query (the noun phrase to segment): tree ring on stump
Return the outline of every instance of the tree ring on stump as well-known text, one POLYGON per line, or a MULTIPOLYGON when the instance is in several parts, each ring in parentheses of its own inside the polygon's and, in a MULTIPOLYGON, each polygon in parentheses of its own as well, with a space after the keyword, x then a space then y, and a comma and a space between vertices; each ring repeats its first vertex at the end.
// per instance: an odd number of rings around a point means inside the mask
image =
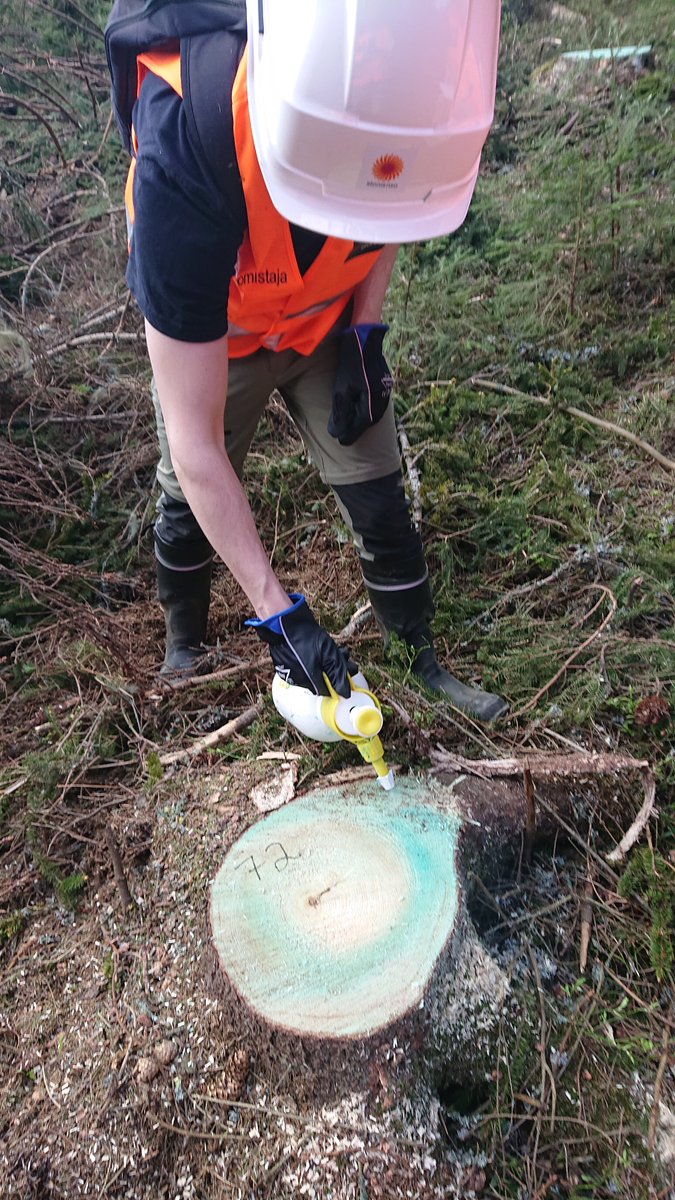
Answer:
POLYGON ((319 789, 277 810, 248 829, 231 848, 211 887, 211 924, 213 940, 224 974, 247 1005, 267 1022, 294 1033, 319 1037, 360 1038, 378 1031, 421 1004, 437 960, 452 933, 457 915, 459 892, 455 862, 461 819, 428 803, 428 788, 421 781, 400 780, 394 792, 384 793, 370 784, 319 789))

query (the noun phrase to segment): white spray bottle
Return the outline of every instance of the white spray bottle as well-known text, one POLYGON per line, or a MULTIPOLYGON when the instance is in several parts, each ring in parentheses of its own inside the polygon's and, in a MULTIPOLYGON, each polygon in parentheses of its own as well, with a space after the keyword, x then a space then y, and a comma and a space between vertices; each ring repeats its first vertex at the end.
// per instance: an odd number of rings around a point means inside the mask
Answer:
POLYGON ((324 675, 329 692, 328 696, 318 696, 306 688, 287 683, 275 674, 272 686, 272 699, 279 713, 300 732, 311 739, 327 742, 345 740, 354 743, 365 762, 372 764, 380 785, 386 790, 391 790, 395 784, 393 773, 385 763, 382 742, 378 736, 383 724, 381 707, 361 672, 350 675, 351 695, 347 698, 340 697, 324 675))

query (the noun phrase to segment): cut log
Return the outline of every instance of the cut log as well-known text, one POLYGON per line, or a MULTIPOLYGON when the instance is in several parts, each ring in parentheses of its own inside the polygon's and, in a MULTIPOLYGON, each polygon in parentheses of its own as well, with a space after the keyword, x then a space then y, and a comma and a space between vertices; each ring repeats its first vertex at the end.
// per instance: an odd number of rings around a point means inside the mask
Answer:
POLYGON ((214 945, 223 972, 248 1008, 266 1023, 293 1034, 318 1038, 362 1039, 388 1028, 422 1004, 437 967, 451 955, 460 910, 456 860, 461 819, 450 805, 433 803, 441 788, 411 778, 399 781, 395 792, 384 793, 368 780, 349 787, 322 788, 276 811, 247 830, 231 848, 211 888, 211 926, 214 945))
POLYGON ((233 843, 211 889, 211 944, 203 964, 228 1026, 260 1059, 271 1078, 280 1077, 295 1103, 312 1108, 356 1093, 380 1098, 388 1107, 414 1095, 420 1101, 459 1086, 472 1091, 488 1077, 505 1046, 527 1034, 528 1018, 502 969, 477 936, 466 907, 467 877, 484 864, 486 834, 491 866, 517 853, 526 812, 521 782, 487 781, 456 776, 442 783, 428 776, 399 778, 394 792, 383 793, 372 778, 345 779, 324 785, 265 816, 233 843), (388 1080, 383 1097, 381 1075, 388 1080))
MULTIPOLYGON (((485 896, 485 879, 503 878, 520 864, 524 838, 540 847, 567 830, 574 834, 606 813, 596 776, 573 783, 541 771, 529 757, 533 786, 528 802, 522 778, 483 778, 463 760, 445 763, 437 776, 398 778, 395 791, 384 794, 373 780, 342 775, 259 819, 232 844, 211 888, 211 942, 203 964, 228 1026, 260 1059, 272 1079, 278 1074, 295 1103, 313 1108, 340 1095, 378 1096, 389 1106, 406 1096, 433 1098, 465 1088, 476 1097, 502 1057, 536 1055, 537 1015, 474 930, 469 912, 472 887, 485 896)), ((586 850, 604 870, 612 870, 590 846, 586 850)))

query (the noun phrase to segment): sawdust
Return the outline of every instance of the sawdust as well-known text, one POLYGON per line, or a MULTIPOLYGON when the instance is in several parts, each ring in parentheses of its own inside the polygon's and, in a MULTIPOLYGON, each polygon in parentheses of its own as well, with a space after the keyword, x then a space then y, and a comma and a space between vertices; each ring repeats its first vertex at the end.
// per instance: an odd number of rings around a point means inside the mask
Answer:
POLYGON ((225 1195, 241 1200, 266 1196, 353 1200, 365 1191, 370 1198, 433 1200, 460 1195, 459 1182, 475 1158, 452 1154, 444 1144, 438 1100, 410 1077, 411 1055, 397 1044, 385 1044, 372 1059, 368 1088, 352 1091, 339 1054, 326 1049, 326 1062, 339 1077, 346 1096, 326 1104, 312 1098, 317 1077, 300 1044, 250 1038, 212 987, 205 965, 207 888, 227 848, 259 814, 247 799, 252 780, 242 772, 226 781, 217 768, 194 773, 189 794, 165 780, 156 793, 149 858, 128 869, 129 885, 137 907, 135 916, 121 912, 113 880, 103 876, 75 917, 48 903, 4 973, 5 995, 12 995, 12 1024, 2 1023, 11 1047, 1 1108, 0 1170, 7 1199, 48 1194, 55 1197, 104 1197, 109 1200, 211 1200, 225 1195))

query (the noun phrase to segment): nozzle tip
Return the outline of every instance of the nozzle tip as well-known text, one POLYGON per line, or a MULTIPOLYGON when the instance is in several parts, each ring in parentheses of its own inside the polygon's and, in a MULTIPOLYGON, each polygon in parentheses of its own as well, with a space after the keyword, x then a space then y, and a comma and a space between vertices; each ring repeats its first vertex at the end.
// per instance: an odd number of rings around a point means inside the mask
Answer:
POLYGON ((386 775, 378 775, 378 782, 383 789, 387 791, 392 790, 395 786, 395 778, 392 770, 390 768, 386 775))

